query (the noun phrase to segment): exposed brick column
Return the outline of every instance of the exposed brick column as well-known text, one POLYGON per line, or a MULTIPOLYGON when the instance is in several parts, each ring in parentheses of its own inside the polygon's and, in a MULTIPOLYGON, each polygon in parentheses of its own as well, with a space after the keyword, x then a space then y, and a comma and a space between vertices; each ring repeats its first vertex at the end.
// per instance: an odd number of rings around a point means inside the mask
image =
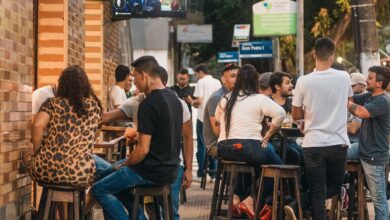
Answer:
POLYGON ((103 28, 103 9, 104 7, 103 2, 99 1, 87 0, 85 3, 85 68, 91 83, 97 96, 103 101, 103 42, 104 37, 103 28))
POLYGON ((69 65, 77 64, 84 68, 85 33, 84 30, 84 0, 39 0, 38 33, 38 87, 44 86, 44 85, 56 83, 59 75, 63 69, 69 65))
POLYGON ((30 203, 31 181, 28 175, 19 171, 20 165, 19 155, 22 150, 29 146, 30 133, 31 103, 31 96, 33 68, 33 6, 32 1, 22 0, 15 0, 11 1, 0 1, 0 219, 18 219, 30 209, 30 203))
POLYGON ((48 84, 56 83, 59 75, 63 69, 68 63, 68 11, 68 0, 39 0, 38 25, 38 88, 48 84))
POLYGON ((84 64, 85 58, 84 59, 85 51, 85 32, 84 28, 85 24, 85 16, 84 0, 68 0, 68 65, 79 65, 84 68, 84 64))
POLYGON ((110 6, 110 1, 104 1, 104 27, 104 52, 103 56, 104 60, 103 69, 103 82, 104 80, 103 91, 102 101, 107 107, 108 96, 109 92, 109 87, 115 83, 115 69, 120 62, 120 56, 121 50, 119 46, 119 29, 124 26, 122 22, 110 22, 111 15, 110 6))

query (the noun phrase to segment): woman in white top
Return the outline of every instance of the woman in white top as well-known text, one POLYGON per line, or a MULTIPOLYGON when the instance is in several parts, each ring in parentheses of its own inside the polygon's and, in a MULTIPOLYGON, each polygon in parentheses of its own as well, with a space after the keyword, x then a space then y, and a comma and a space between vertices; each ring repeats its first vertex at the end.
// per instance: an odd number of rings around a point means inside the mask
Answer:
MULTIPOLYGON (((225 95, 221 100, 216 110, 216 119, 220 124, 220 133, 218 141, 218 155, 225 160, 246 162, 258 169, 262 164, 282 164, 282 161, 268 142, 270 138, 281 124, 285 117, 285 111, 277 104, 267 97, 258 93, 259 89, 258 80, 258 74, 256 70, 252 65, 246 64, 241 67, 238 73, 236 84, 232 92, 225 95), (263 138, 261 135, 262 126, 261 123, 265 115, 272 118, 270 128, 263 138)), ((233 202, 233 215, 241 215, 241 212, 245 213, 249 218, 253 218, 254 213, 253 204, 253 199, 250 195, 251 184, 256 184, 251 182, 249 175, 243 175, 242 180, 236 184, 233 202)), ((258 176, 259 170, 256 171, 258 176)))

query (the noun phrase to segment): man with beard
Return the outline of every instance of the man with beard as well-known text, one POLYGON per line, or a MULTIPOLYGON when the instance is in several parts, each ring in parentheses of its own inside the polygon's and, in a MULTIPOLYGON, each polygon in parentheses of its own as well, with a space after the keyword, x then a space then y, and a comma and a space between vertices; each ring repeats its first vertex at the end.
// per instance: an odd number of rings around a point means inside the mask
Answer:
POLYGON ((189 74, 188 69, 184 68, 182 68, 176 75, 177 84, 176 84, 170 88, 175 91, 179 98, 185 101, 192 115, 191 104, 194 101, 195 97, 193 96, 195 88, 194 87, 189 85, 189 74))
MULTIPOLYGON (((279 72, 274 72, 270 77, 269 85, 272 91, 271 99, 281 106, 285 110, 286 114, 286 119, 292 121, 291 117, 292 101, 291 96, 292 98, 292 92, 293 88, 292 79, 291 75, 289 73, 279 72)), ((298 145, 294 139, 287 139, 287 151, 286 164, 298 164, 302 166, 302 171, 304 171, 303 156, 303 152, 302 147, 298 145)), ((275 147, 280 146, 281 141, 278 137, 271 142, 275 147)), ((307 189, 307 181, 305 181, 306 177, 302 179, 304 189, 307 189)))
POLYGON ((386 167, 389 162, 389 144, 388 140, 390 132, 390 96, 386 95, 386 89, 390 80, 390 68, 378 66, 369 67, 369 72, 367 80, 367 87, 368 93, 353 96, 353 101, 348 101, 348 108, 351 113, 364 120, 362 122, 361 132, 359 138, 359 155, 373 202, 375 211, 375 219, 389 219, 387 199, 386 198, 386 188, 385 171, 386 167))
MULTIPOLYGON (((291 99, 293 87, 291 75, 289 73, 279 72, 274 72, 270 77, 270 89, 272 90, 272 94, 270 98, 282 107, 285 111, 287 116, 285 120, 291 120, 292 99, 291 99)), ((300 157, 295 159, 303 159, 303 155, 302 148, 293 140, 288 140, 288 150, 293 151, 295 155, 300 157)))

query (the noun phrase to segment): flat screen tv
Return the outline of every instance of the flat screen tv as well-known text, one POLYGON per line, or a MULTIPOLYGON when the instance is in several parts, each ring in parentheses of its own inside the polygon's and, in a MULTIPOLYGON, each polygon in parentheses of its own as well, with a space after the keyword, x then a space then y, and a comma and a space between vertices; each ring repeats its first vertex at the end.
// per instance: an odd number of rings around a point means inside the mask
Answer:
POLYGON ((162 17, 185 18, 186 14, 186 0, 111 0, 112 18, 114 20, 120 20, 132 18, 162 17))

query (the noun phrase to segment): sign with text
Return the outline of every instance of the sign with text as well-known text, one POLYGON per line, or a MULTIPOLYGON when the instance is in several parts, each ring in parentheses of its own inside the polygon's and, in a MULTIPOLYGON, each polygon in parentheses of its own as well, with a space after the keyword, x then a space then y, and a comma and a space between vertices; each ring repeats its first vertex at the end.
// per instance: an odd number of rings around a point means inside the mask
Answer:
POLYGON ((246 42, 240 43, 240 52, 239 57, 242 58, 272 58, 272 41, 258 41, 254 42, 246 42))
POLYGON ((213 40, 212 35, 212 25, 178 25, 177 28, 177 42, 182 43, 212 43, 213 40))
POLYGON ((232 51, 228 52, 218 52, 217 57, 218 63, 238 63, 239 61, 239 55, 237 51, 232 51))
POLYGON ((297 27, 296 22, 296 2, 289 0, 265 0, 252 5, 253 15, 253 35, 257 37, 266 36, 274 36, 289 35, 296 34, 297 27))
POLYGON ((232 47, 239 47, 239 43, 241 42, 245 42, 249 41, 250 29, 250 24, 238 24, 234 25, 234 30, 232 43, 232 47))

